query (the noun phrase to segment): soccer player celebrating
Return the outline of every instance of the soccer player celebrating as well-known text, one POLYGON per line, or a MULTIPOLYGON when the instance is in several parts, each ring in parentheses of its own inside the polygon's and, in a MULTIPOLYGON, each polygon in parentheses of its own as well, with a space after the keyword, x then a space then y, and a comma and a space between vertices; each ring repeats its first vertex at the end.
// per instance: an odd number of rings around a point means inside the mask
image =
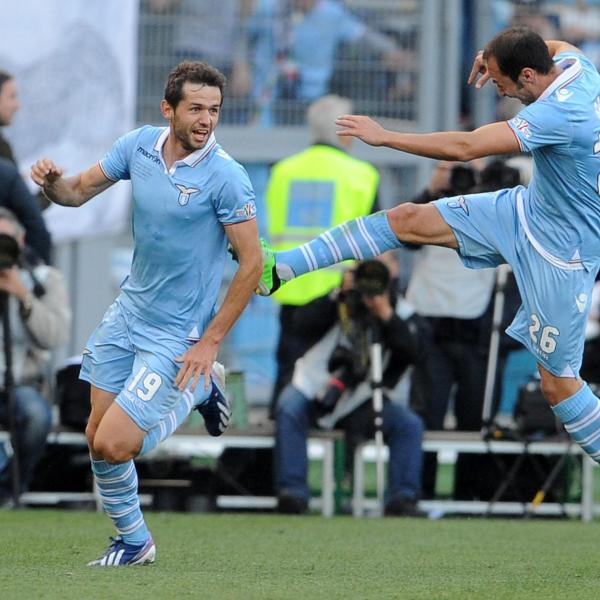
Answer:
POLYGON ((89 339, 84 354, 81 377, 91 382, 91 412, 86 430, 92 461, 92 470, 105 510, 115 524, 118 533, 104 554, 89 565, 108 566, 153 563, 157 551, 140 509, 136 469, 132 459, 147 452, 172 433, 194 407, 202 412, 209 434, 220 435, 229 421, 229 408, 215 364, 220 343, 246 305, 259 280, 262 267, 253 190, 245 170, 220 147, 214 136, 222 103, 225 78, 219 71, 201 62, 183 62, 169 74, 160 110, 170 126, 164 128, 145 126, 120 137, 100 163, 69 179, 51 160, 41 159, 32 168, 32 177, 51 201, 64 206, 80 206, 121 179, 131 179, 133 194, 133 229, 135 244, 131 273, 122 285, 121 292, 89 339), (228 240, 239 258, 239 267, 218 313, 214 310, 221 282, 228 240))
POLYGON ((499 33, 476 58, 468 81, 480 87, 491 79, 501 95, 519 99, 526 106, 512 121, 492 123, 470 132, 442 132, 427 134, 410 134, 387 131, 367 117, 350 115, 338 118, 340 136, 355 136, 374 146, 386 146, 409 153, 437 159, 466 161, 496 154, 531 152, 536 167, 528 189, 521 186, 496 192, 445 198, 427 205, 402 204, 390 210, 345 223, 298 248, 274 255, 265 245, 265 269, 258 293, 272 292, 288 279, 348 258, 365 259, 407 243, 440 245, 456 249, 465 265, 471 268, 494 267, 505 262, 512 265, 523 303, 507 333, 524 344, 537 357, 543 394, 572 437, 595 460, 600 463, 600 402, 579 377, 587 316, 590 306, 592 286, 600 265, 600 76, 591 62, 575 47, 560 41, 546 41, 526 28, 510 28, 499 33))

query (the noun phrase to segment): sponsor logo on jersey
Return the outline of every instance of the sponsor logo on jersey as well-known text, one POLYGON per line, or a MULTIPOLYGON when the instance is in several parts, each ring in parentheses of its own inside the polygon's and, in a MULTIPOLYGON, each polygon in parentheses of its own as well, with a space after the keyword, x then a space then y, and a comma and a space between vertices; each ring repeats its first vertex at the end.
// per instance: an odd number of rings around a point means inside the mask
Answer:
POLYGON ((529 139, 532 135, 531 131, 529 127, 529 123, 525 120, 518 117, 514 117, 511 122, 514 126, 525 138, 529 139))
POLYGON ((161 165, 161 161, 159 157, 149 152, 145 149, 140 146, 137 148, 137 152, 141 154, 141 155, 159 165, 161 165))
POLYGON ((180 184, 175 184, 175 186, 179 191, 178 201, 179 205, 184 206, 188 204, 191 193, 192 194, 200 191, 200 189, 194 188, 188 188, 180 184))
POLYGON ((235 211, 234 215, 237 217, 241 217, 245 216, 249 218, 255 216, 256 212, 256 206, 254 202, 247 202, 242 208, 235 211))
POLYGON ((469 214, 469 209, 466 200, 464 196, 459 196, 457 199, 452 201, 448 202, 448 207, 449 207, 453 209, 462 209, 468 216, 469 214))

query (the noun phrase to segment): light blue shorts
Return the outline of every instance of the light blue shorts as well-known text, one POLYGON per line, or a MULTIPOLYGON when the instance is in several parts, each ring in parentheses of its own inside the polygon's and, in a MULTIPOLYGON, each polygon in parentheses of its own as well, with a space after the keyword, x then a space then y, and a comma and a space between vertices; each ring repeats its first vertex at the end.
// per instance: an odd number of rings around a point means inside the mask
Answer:
POLYGON ((584 332, 591 301, 591 293, 597 271, 588 271, 581 265, 556 266, 543 257, 531 244, 519 220, 517 209, 517 188, 497 192, 445 198, 434 203, 456 236, 459 246, 458 252, 464 264, 471 268, 485 268, 507 263, 511 266, 520 292, 522 304, 506 333, 524 344, 542 366, 555 375, 563 377, 577 377, 581 365, 584 341, 584 332))
MULTIPOLYGON (((182 392, 173 384, 180 365, 174 359, 189 349, 192 343, 140 319, 127 310, 116 300, 107 310, 101 322, 89 338, 84 353, 80 378, 103 390, 117 394, 116 401, 141 429, 148 431, 161 421, 181 399, 182 392)), ((194 394, 194 404, 199 403, 209 395, 204 389, 204 382, 201 378, 194 394)))

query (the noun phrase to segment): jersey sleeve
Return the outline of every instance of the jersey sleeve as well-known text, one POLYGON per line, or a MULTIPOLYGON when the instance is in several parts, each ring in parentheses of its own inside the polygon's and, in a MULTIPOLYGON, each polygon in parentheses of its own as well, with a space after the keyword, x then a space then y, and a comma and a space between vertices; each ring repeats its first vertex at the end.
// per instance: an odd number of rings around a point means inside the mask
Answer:
POLYGON ((335 25, 339 38, 344 41, 351 42, 358 40, 366 31, 366 27, 363 22, 362 22, 349 12, 342 7, 338 7, 338 13, 334 15, 335 17, 335 25))
POLYGON ((229 168, 225 170, 224 176, 221 184, 216 196, 215 205, 219 221, 224 225, 237 223, 250 220, 256 217, 256 207, 254 191, 246 171, 242 166, 237 163, 232 162, 229 168))
POLYGON ((126 134, 117 139, 99 164, 102 170, 108 179, 115 181, 130 179, 130 173, 129 168, 132 155, 135 148, 136 141, 140 132, 140 128, 126 134))
POLYGON ((516 136, 522 151, 528 152, 546 146, 570 144, 573 134, 566 107, 551 98, 543 100, 538 100, 521 111, 514 118, 509 120, 508 124, 516 136))

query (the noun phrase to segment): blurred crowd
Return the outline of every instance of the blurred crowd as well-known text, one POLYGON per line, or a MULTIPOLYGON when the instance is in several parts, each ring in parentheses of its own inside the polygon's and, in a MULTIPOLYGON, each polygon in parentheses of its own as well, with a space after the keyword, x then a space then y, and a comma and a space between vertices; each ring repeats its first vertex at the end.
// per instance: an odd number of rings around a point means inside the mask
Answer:
MULTIPOLYGON (((387 10, 370 6, 368 2, 342 2, 334 0, 148 0, 143 20, 142 39, 146 34, 148 46, 159 43, 170 56, 165 64, 187 58, 205 60, 222 70, 229 78, 229 106, 222 117, 229 123, 258 123, 267 126, 299 124, 304 121, 304 113, 308 103, 331 92, 350 95, 361 105, 361 110, 386 116, 414 118, 414 107, 407 111, 405 101, 414 102, 416 80, 415 63, 416 10, 401 8, 391 20, 387 10)), ((149 72, 156 67, 148 63, 149 72)))
MULTIPOLYGON (((332 92, 352 99, 358 113, 407 120, 416 120, 418 112, 419 58, 421 39, 420 6, 413 2, 342 0, 146 0, 142 4, 140 36, 140 90, 144 96, 141 120, 157 116, 155 104, 150 98, 160 94, 162 81, 170 65, 184 58, 205 60, 221 69, 229 78, 228 106, 223 115, 223 122, 234 124, 259 124, 263 126, 296 125, 303 123, 307 103, 332 92)), ((600 3, 595 0, 491 0, 494 31, 513 25, 529 26, 547 39, 561 39, 577 45, 600 67, 600 3)), ((463 15, 465 32, 470 29, 477 14, 476 2, 467 1, 463 15)), ((467 40, 463 45, 464 68, 470 68, 473 50, 467 40)), ((504 117, 515 111, 509 100, 498 104, 498 116, 504 117)), ((468 97, 464 89, 463 119, 469 123, 468 97)))

